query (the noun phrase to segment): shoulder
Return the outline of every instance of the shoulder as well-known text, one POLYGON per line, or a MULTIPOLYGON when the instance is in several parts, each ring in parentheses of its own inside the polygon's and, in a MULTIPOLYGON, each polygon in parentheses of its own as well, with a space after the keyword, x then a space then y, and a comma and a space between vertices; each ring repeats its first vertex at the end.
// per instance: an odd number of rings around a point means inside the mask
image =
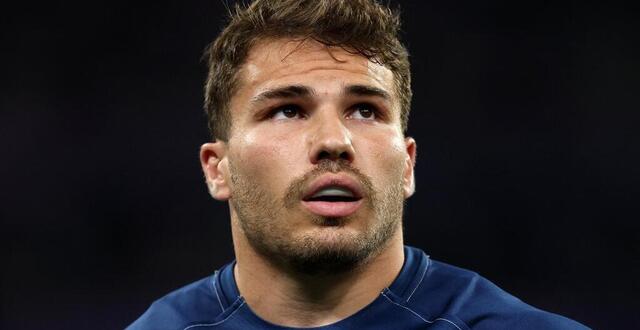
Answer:
POLYGON ((425 279, 408 303, 416 309, 423 311, 426 315, 439 316, 446 315, 455 317, 474 329, 589 329, 574 321, 562 316, 540 310, 527 304, 503 290, 485 278, 474 272, 437 261, 432 261, 425 279))
POLYGON ((149 329, 160 330, 164 329, 169 330, 181 330, 190 325, 196 323, 208 322, 220 315, 223 311, 216 297, 213 285, 214 276, 209 276, 176 290, 153 302, 143 315, 127 328, 127 330, 145 330, 149 329))
POLYGON ((567 330, 581 330, 589 328, 575 321, 563 316, 540 310, 529 306, 529 309, 516 310, 510 313, 506 313, 504 319, 482 320, 479 321, 474 329, 532 329, 567 330))

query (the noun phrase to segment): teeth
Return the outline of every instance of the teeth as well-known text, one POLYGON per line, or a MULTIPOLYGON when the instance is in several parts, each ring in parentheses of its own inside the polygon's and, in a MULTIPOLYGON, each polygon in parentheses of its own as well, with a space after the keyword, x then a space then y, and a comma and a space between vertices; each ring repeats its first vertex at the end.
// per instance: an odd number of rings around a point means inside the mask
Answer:
POLYGON ((326 196, 335 197, 354 197, 353 193, 349 190, 341 187, 327 187, 315 193, 311 198, 328 197, 326 196))

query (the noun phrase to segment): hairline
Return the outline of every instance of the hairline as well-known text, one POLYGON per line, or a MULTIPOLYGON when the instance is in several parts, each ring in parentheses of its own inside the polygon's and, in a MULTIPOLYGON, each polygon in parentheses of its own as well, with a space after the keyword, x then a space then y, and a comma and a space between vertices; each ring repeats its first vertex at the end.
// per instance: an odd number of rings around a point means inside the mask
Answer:
POLYGON ((251 56, 253 50, 257 47, 264 44, 276 42, 282 40, 290 42, 298 42, 298 45, 290 52, 281 59, 284 60, 293 53, 299 51, 302 45, 307 41, 312 40, 324 46, 329 54, 337 61, 340 61, 334 57, 331 52, 331 48, 339 48, 355 56, 358 56, 367 60, 369 64, 376 64, 381 66, 390 71, 392 75, 392 85, 393 89, 392 94, 393 99, 398 112, 400 128, 403 135, 406 135, 403 120, 403 112, 409 112, 411 109, 403 109, 404 105, 400 96, 401 83, 400 78, 389 66, 379 61, 375 58, 369 58, 356 50, 349 47, 349 45, 330 45, 319 40, 313 36, 297 35, 298 34, 280 35, 281 34, 271 35, 268 33, 261 33, 253 36, 247 43, 247 51, 242 62, 238 64, 230 82, 230 89, 231 93, 227 102, 224 106, 224 111, 226 111, 228 116, 228 125, 225 139, 215 136, 215 140, 223 141, 228 143, 233 129, 233 115, 231 105, 241 87, 241 84, 246 83, 245 78, 246 67, 251 56))

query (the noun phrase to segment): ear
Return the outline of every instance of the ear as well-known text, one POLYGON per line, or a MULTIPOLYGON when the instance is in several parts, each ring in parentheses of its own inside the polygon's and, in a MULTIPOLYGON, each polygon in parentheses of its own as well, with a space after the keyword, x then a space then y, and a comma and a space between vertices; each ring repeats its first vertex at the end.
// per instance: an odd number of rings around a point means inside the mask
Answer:
POLYGON ((229 181, 228 160, 226 157, 227 147, 225 142, 221 141, 215 141, 217 142, 206 143, 201 146, 200 151, 200 160, 210 194, 213 198, 220 201, 224 201, 228 200, 230 196, 229 181))
POLYGON ((415 185, 414 170, 416 159, 416 150, 417 146, 415 140, 410 137, 405 138, 405 142, 407 157, 405 161, 403 177, 403 181, 404 195, 405 199, 413 195, 415 191, 415 185))

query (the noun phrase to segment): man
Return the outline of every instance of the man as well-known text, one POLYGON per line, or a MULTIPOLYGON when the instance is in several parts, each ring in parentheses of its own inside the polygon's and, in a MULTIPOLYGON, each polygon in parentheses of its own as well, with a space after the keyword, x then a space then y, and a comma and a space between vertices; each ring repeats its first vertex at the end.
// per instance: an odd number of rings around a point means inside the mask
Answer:
POLYGON ((215 199, 229 202, 232 233, 236 260, 209 277, 178 290, 155 302, 129 329, 267 329, 300 328, 345 329, 584 329, 582 325, 560 316, 540 311, 509 295, 479 275, 432 260, 420 250, 404 246, 401 221, 404 200, 413 194, 416 142, 405 135, 411 98, 408 54, 398 39, 399 19, 390 10, 371 0, 257 0, 246 8, 237 10, 226 28, 208 50, 210 72, 206 86, 205 104, 214 141, 201 146, 200 158, 210 193, 215 199))

